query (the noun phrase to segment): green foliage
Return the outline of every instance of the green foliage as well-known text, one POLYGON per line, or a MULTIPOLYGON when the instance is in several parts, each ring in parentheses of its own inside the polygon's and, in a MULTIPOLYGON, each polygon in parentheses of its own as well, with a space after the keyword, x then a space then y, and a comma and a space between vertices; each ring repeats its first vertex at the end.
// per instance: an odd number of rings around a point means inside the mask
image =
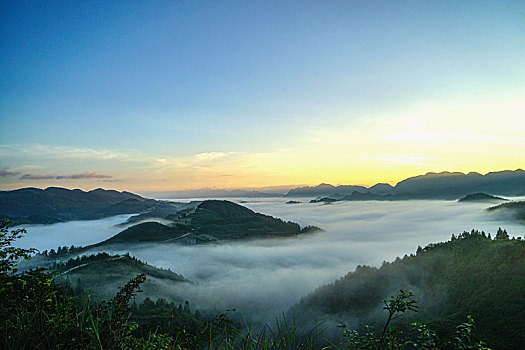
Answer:
MULTIPOLYGON (((6 223, 1 225, 0 244, 0 310, 0 349, 164 349, 186 350, 193 349, 306 349, 318 349, 323 341, 321 325, 317 324, 306 333, 299 331, 294 319, 290 322, 284 316, 272 325, 265 325, 257 331, 247 325, 240 325, 231 320, 226 312, 213 318, 202 317, 198 311, 192 312, 188 302, 178 306, 161 299, 154 301, 148 298, 139 306, 129 307, 144 280, 146 275, 140 274, 121 287, 113 298, 107 303, 94 303, 88 295, 81 298, 70 296, 75 293, 71 287, 58 285, 50 273, 40 269, 16 274, 16 260, 30 258, 34 251, 11 247, 11 243, 26 231, 17 229, 9 232, 6 223)), ((402 289, 398 295, 383 300, 383 308, 388 314, 381 332, 376 332, 373 327, 366 327, 362 332, 344 329, 344 340, 339 344, 332 344, 323 349, 385 350, 404 349, 469 349, 484 350, 489 349, 475 335, 473 317, 468 316, 467 321, 456 327, 449 341, 440 341, 438 334, 423 323, 412 322, 409 330, 405 331, 402 323, 391 323, 410 311, 414 312, 419 309, 412 293, 402 289)), ((112 257, 104 253, 95 256, 85 257, 85 261, 93 262, 106 261, 112 257)), ((417 255, 425 255, 434 250, 449 249, 446 245, 435 245, 421 250, 417 255)), ((456 241, 462 242, 475 236, 477 242, 484 235, 460 235, 456 241)), ((495 244, 513 245, 510 239, 493 241, 485 237, 481 241, 487 240, 495 244)), ((365 275, 374 269, 362 267, 356 273, 365 275)), ((69 268, 79 266, 79 260, 70 263, 69 268)), ((77 282, 78 295, 83 291, 77 282)), ((130 258, 130 263, 138 263, 130 258)))
POLYGON ((491 350, 483 345, 486 344, 482 341, 475 342, 473 339, 474 319, 469 315, 467 318, 467 322, 462 323, 456 327, 456 332, 452 340, 449 344, 451 345, 453 349, 464 350, 470 349, 477 350, 491 350))
POLYGON ((390 263, 384 263, 380 268, 361 266, 341 279, 318 289, 313 293, 302 300, 293 310, 300 320, 312 319, 320 314, 328 318, 338 318, 349 317, 358 321, 356 328, 363 331, 365 324, 374 325, 378 321, 376 316, 382 300, 386 298, 396 290, 407 289, 417 291, 419 310, 417 316, 411 315, 395 322, 400 329, 407 331, 411 329, 410 323, 421 321, 428 325, 441 338, 451 338, 454 333, 454 327, 470 315, 475 319, 478 332, 490 346, 499 349, 515 349, 518 344, 525 344, 525 334, 519 326, 525 318, 525 300, 522 295, 525 281, 525 240, 509 238, 505 230, 500 230, 500 238, 493 240, 484 232, 473 230, 452 237, 450 242, 431 244, 418 250, 417 254, 407 255, 390 263))
POLYGON ((355 350, 402 350, 406 349, 431 350, 445 349, 464 350, 468 349, 485 350, 491 350, 484 346, 484 342, 474 340, 474 323, 473 318, 469 315, 466 322, 461 324, 456 327, 456 332, 450 341, 440 341, 438 335, 425 324, 417 322, 411 323, 411 330, 408 334, 392 329, 391 322, 394 318, 399 318, 409 311, 418 312, 417 302, 412 299, 413 293, 401 290, 397 296, 393 296, 388 300, 383 300, 384 308, 388 313, 387 319, 380 335, 371 327, 366 325, 364 331, 360 333, 355 330, 348 330, 345 325, 340 325, 344 332, 344 339, 342 343, 338 345, 332 344, 332 348, 340 350, 344 349, 355 350))
POLYGON ((418 306, 416 301, 411 299, 414 293, 401 290, 399 295, 390 298, 389 300, 383 300, 384 305, 383 309, 388 311, 389 314, 379 341, 378 349, 380 349, 385 340, 385 336, 391 321, 396 318, 402 316, 405 312, 410 311, 417 311, 418 306))
POLYGON ((0 221, 0 274, 16 273, 15 267, 19 259, 29 259, 31 255, 38 251, 35 249, 26 249, 16 248, 11 246, 12 242, 19 238, 26 233, 26 229, 18 229, 9 231, 8 227, 9 223, 9 220, 4 219, 0 221))

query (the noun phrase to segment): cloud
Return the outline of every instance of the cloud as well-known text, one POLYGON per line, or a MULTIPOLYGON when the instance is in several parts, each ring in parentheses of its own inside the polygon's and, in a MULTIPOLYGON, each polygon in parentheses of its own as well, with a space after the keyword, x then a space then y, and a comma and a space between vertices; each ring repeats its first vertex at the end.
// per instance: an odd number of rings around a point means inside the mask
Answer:
POLYGON ((113 177, 111 175, 103 174, 96 172, 84 172, 80 173, 68 175, 64 175, 44 174, 41 175, 37 174, 25 174, 20 177, 21 180, 37 180, 54 179, 58 180, 65 179, 102 179, 102 181, 116 182, 120 180, 110 181, 113 177))
POLYGON ((4 168, 0 168, 0 177, 5 177, 16 176, 20 174, 20 172, 14 171, 9 171, 9 168, 7 167, 2 167, 4 168))
POLYGON ((70 175, 56 176, 56 179, 109 179, 113 177, 110 175, 103 174, 96 172, 82 172, 84 173, 74 174, 70 175))
MULTIPOLYGON (((303 225, 313 224, 323 228, 324 232, 286 239, 227 242, 216 245, 191 246, 171 244, 143 244, 131 247, 122 245, 106 249, 110 252, 123 253, 129 252, 134 256, 153 265, 171 269, 196 283, 174 292, 184 294, 181 298, 203 309, 236 309, 248 317, 253 314, 260 321, 270 321, 319 286, 333 281, 362 264, 380 266, 383 261, 392 261, 398 256, 414 252, 419 245, 448 240, 450 235, 474 228, 494 233, 499 226, 505 226, 509 232, 521 236, 525 233, 520 223, 512 223, 488 215, 483 211, 487 206, 484 202, 465 205, 450 201, 418 201, 417 205, 412 201, 377 202, 341 202, 328 206, 303 203, 291 206, 284 204, 286 200, 282 198, 252 200, 245 205, 256 211, 297 222, 303 225)), ((35 247, 41 250, 55 248, 59 245, 85 245, 95 243, 111 237, 122 229, 115 226, 117 218, 108 218, 103 220, 86 222, 71 222, 61 225, 34 227, 25 240, 25 247, 35 247), (95 236, 80 233, 92 231, 95 236)))
POLYGON ((103 149, 83 148, 76 147, 30 144, 5 144, 0 146, 0 152, 5 155, 16 156, 33 156, 37 155, 41 158, 50 158, 54 160, 59 159, 77 159, 82 160, 86 159, 101 160, 112 160, 135 161, 141 161, 144 159, 138 158, 136 154, 115 151, 103 149))
POLYGON ((37 175, 31 174, 25 174, 20 177, 21 180, 37 180, 50 179, 54 179, 58 176, 50 174, 44 175, 35 174, 37 175))

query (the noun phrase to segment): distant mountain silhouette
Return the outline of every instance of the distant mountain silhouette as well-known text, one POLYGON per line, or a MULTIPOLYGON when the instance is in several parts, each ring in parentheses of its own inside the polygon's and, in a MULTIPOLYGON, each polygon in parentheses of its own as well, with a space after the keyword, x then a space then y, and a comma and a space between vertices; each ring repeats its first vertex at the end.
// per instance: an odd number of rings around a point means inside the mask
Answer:
POLYGON ((513 171, 508 170, 496 172, 491 172, 484 175, 473 172, 466 174, 455 172, 428 173, 424 175, 409 178, 398 183, 395 187, 395 194, 400 195, 408 195, 412 197, 455 199, 474 192, 482 192, 510 196, 518 196, 525 195, 525 171, 520 169, 513 171))
POLYGON ((368 192, 378 195, 383 195, 392 194, 395 192, 395 188, 389 184, 385 183, 379 183, 372 186, 368 189, 368 192))
POLYGON ((276 193, 272 193, 259 191, 255 190, 233 189, 198 189, 196 190, 174 191, 169 191, 153 192, 150 194, 156 198, 172 199, 173 198, 217 198, 240 197, 248 198, 265 197, 282 197, 284 194, 276 193))
MULTIPOLYGON (((129 192, 120 192, 113 190, 96 189, 91 191, 73 190, 56 187, 50 187, 46 189, 26 188, 9 191, 0 191, 0 218, 9 218, 13 225, 24 224, 47 224, 74 220, 97 219, 115 215, 145 213, 140 216, 134 217, 130 222, 156 217, 162 217, 186 207, 196 207, 200 201, 188 204, 148 199, 129 192)), ((429 173, 401 180, 395 187, 381 182, 369 188, 363 186, 345 185, 335 186, 325 183, 312 187, 301 187, 289 190, 286 197, 299 197, 324 198, 323 202, 343 200, 395 200, 418 199, 458 199, 470 194, 480 192, 512 197, 525 195, 525 171, 520 169, 513 171, 508 170, 488 173, 484 175, 472 172, 467 174, 456 172, 429 173)), ((216 190, 217 196, 222 195, 251 197, 280 195, 254 191, 234 190, 216 190)))
POLYGON ((367 188, 363 186, 345 185, 335 186, 323 183, 314 187, 309 187, 309 186, 292 189, 285 196, 292 197, 311 197, 326 196, 335 195, 354 192, 355 191, 362 192, 366 192, 367 188))
POLYGON ((302 187, 290 190, 285 196, 292 197, 300 197, 304 196, 342 200, 393 200, 416 199, 457 199, 472 193, 481 192, 507 196, 520 196, 525 195, 525 171, 518 169, 514 171, 508 170, 488 173, 484 175, 473 172, 466 174, 458 172, 448 172, 434 173, 430 172, 426 174, 408 178, 401 181, 395 186, 383 183, 379 183, 369 188, 362 186, 334 186, 324 183, 314 187, 302 187))
POLYGON ((22 224, 46 224, 74 220, 97 219, 122 214, 129 214, 142 212, 154 208, 165 206, 173 206, 177 203, 163 202, 145 198, 129 192, 120 192, 113 190, 96 189, 91 191, 84 191, 77 189, 72 190, 55 187, 50 187, 45 189, 31 188, 24 188, 16 190, 0 192, 0 218, 7 218, 11 220, 13 225, 22 224))

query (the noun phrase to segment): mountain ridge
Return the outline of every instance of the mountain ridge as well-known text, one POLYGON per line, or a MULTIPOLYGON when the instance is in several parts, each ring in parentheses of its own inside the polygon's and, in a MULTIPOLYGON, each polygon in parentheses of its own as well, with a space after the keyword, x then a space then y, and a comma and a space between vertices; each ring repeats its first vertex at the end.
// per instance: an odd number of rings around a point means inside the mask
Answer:
POLYGON ((342 185, 336 187, 326 184, 310 187, 304 187, 290 190, 285 196, 290 197, 298 197, 305 196, 330 198, 339 200, 383 200, 426 199, 458 199, 469 194, 479 192, 493 193, 498 195, 515 196, 525 195, 525 171, 521 169, 490 172, 484 175, 473 172, 466 173, 445 171, 438 173, 432 172, 407 178, 399 182, 394 186, 383 183, 379 183, 367 188, 363 186, 354 186, 358 189, 353 189, 352 186, 342 185))
POLYGON ((13 225, 26 224, 46 224, 76 220, 82 220, 99 219, 115 215, 138 213, 152 208, 165 207, 180 207, 179 203, 162 201, 145 198, 127 191, 106 190, 99 188, 89 191, 85 191, 78 189, 69 189, 58 187, 50 187, 43 189, 30 187, 9 191, 0 191, 0 217, 9 219, 13 225))

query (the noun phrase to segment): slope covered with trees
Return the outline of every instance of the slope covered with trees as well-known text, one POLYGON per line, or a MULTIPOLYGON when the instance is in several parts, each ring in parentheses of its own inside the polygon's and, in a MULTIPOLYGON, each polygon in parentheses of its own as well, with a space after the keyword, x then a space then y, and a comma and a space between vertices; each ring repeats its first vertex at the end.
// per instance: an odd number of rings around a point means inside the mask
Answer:
POLYGON ((498 214, 506 215, 510 215, 512 219, 520 221, 525 222, 525 201, 511 201, 513 202, 502 203, 498 205, 486 209, 490 212, 498 214))
MULTIPOLYGON (((281 319, 272 325, 263 325, 258 332, 231 321, 225 313, 212 317, 204 317, 196 310, 193 315, 188 302, 179 305, 163 299, 152 300, 147 298, 139 305, 131 302, 146 279, 145 273, 131 279, 106 303, 95 302, 80 288, 72 289, 68 283, 60 285, 52 274, 41 269, 17 273, 17 260, 30 258, 36 250, 15 248, 10 245, 26 231, 21 229, 9 231, 6 221, 0 221, 0 306, 3 311, 0 315, 0 347, 4 349, 138 349, 247 349, 318 349, 321 343, 331 343, 325 349, 424 349, 486 349, 481 341, 473 339, 474 324, 471 316, 467 317, 467 321, 456 326, 450 341, 440 342, 438 335, 424 324, 418 323, 412 324, 412 334, 402 335, 391 328, 391 321, 409 311, 417 311, 417 302, 411 299, 412 293, 403 292, 383 302, 388 317, 381 334, 368 329, 363 335, 354 330, 345 329, 342 342, 334 343, 324 337, 319 324, 315 325, 309 332, 300 334, 294 320, 281 319)), ((113 264, 117 257, 103 253, 72 260, 54 267, 63 273, 95 264, 113 264)), ((140 261, 127 257, 124 264, 141 266, 140 261)), ((507 240, 506 232, 500 231, 498 239, 507 240)), ((170 273, 160 272, 169 277, 170 273)))
POLYGON ((296 223, 290 221, 286 222, 278 218, 258 213, 238 204, 223 200, 206 200, 197 205, 167 215, 162 218, 172 222, 168 225, 155 222, 147 222, 132 226, 105 241, 90 247, 100 247, 107 244, 151 242, 160 243, 189 243, 194 244, 232 240, 286 237, 317 231, 319 228, 312 226, 301 227, 296 223))
POLYGON ((454 324, 460 323, 467 315, 471 315, 477 322, 478 330, 488 345, 498 349, 518 349, 517 344, 525 344, 525 336, 521 326, 525 316, 525 300, 522 295, 525 284, 525 240, 509 238, 507 231, 499 229, 494 240, 481 231, 465 232, 445 243, 431 244, 424 248, 418 248, 417 253, 383 265, 379 268, 363 266, 358 266, 355 271, 330 284, 321 287, 306 297, 292 309, 298 319, 336 319, 342 322, 350 322, 359 329, 368 324, 374 324, 381 309, 381 300, 386 299, 401 289, 413 291, 420 307, 419 312, 406 321, 422 320, 443 336, 449 336, 454 324))
POLYGON ((65 262, 59 262, 50 266, 50 270, 55 273, 55 280, 58 282, 68 284, 74 289, 83 289, 86 293, 90 293, 100 299, 108 299, 112 297, 119 287, 123 285, 136 276, 142 274, 147 278, 141 287, 145 295, 155 298, 164 297, 175 297, 177 289, 184 289, 184 283, 191 283, 182 276, 169 270, 158 268, 145 263, 127 254, 123 255, 112 255, 105 253, 98 253, 98 254, 78 256, 65 262))
POLYGON ((194 211, 183 214, 175 221, 178 223, 188 225, 189 228, 199 235, 205 235, 218 240, 241 239, 266 238, 292 236, 315 230, 313 227, 301 228, 298 224, 290 221, 287 222, 271 216, 257 213, 243 206, 228 201, 208 200, 198 205, 194 211))

